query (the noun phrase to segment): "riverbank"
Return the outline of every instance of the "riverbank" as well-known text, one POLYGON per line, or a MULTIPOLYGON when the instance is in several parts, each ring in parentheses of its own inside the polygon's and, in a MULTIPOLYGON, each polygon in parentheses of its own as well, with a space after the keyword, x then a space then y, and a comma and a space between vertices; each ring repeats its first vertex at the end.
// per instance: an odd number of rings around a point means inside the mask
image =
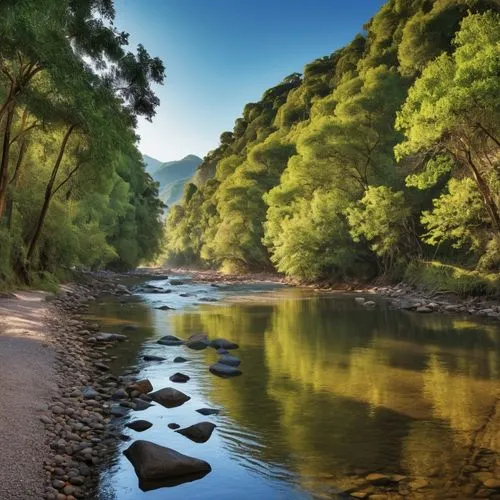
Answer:
POLYGON ((75 315, 85 312, 90 302, 102 295, 131 295, 127 288, 117 282, 122 276, 108 274, 101 277, 85 276, 79 284, 63 285, 57 296, 41 292, 32 291, 5 294, 0 300, 0 374, 3 382, 0 388, 0 419, 2 423, 0 469, 0 499, 7 500, 29 499, 70 500, 77 498, 94 498, 100 466, 111 456, 120 437, 120 429, 113 429, 113 394, 122 389, 120 396, 129 397, 123 390, 129 382, 108 374, 107 362, 113 360, 105 352, 115 341, 126 340, 125 336, 110 337, 99 332, 99 326, 75 319, 75 315))

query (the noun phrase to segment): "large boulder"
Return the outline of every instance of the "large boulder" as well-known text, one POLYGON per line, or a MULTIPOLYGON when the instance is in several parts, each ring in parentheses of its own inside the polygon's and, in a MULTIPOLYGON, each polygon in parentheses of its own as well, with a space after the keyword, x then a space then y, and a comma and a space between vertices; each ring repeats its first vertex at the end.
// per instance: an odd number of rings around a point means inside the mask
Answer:
POLYGON ((181 434, 195 442, 199 443, 203 443, 209 440, 215 427, 217 427, 213 423, 205 421, 190 426, 186 428, 180 429, 174 432, 181 434))
POLYGON ((218 376, 223 378, 227 378, 241 375, 243 373, 237 368, 220 363, 215 363, 209 367, 210 372, 218 376))
POLYGON ((212 340, 211 344, 214 348, 219 349, 228 349, 226 350, 237 349, 239 346, 235 343, 223 338, 217 338, 219 339, 212 340))
POLYGON ((224 364, 229 366, 238 367, 241 363, 240 359, 234 356, 230 355, 225 355, 219 356, 218 363, 224 364))
POLYGON ((161 487, 173 486, 199 479, 211 471, 210 465, 206 462, 202 460, 184 455, 172 449, 158 445, 149 441, 137 440, 123 453, 132 464, 139 479, 139 486, 144 492, 161 487))
POLYGON ((182 392, 170 387, 166 387, 150 394, 152 400, 158 403, 167 408, 173 408, 179 406, 183 404, 191 398, 182 392))

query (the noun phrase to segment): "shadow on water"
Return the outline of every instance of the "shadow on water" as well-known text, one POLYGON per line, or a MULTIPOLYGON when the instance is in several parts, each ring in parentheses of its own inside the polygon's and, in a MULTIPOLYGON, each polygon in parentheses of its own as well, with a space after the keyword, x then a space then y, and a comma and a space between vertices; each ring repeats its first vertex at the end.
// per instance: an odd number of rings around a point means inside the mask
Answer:
MULTIPOLYGON (((168 498, 210 498, 215 490, 219 499, 245 498, 335 498, 338 491, 355 486, 358 478, 370 472, 398 473, 427 478, 436 492, 457 475, 473 442, 475 431, 483 425, 499 391, 500 365, 500 329, 493 324, 472 322, 467 318, 439 315, 421 315, 388 309, 383 302, 373 309, 364 308, 347 295, 315 294, 309 290, 244 287, 217 289, 190 282, 166 295, 144 296, 145 303, 114 304, 107 302, 94 305, 91 314, 108 331, 120 331, 124 323, 138 323, 138 330, 129 334, 130 341, 114 348, 116 374, 126 366, 137 365, 156 389, 173 385, 191 396, 190 402, 171 411, 155 406, 140 414, 155 425, 140 436, 210 462, 214 471, 202 480, 169 490, 168 498), (211 338, 223 337, 238 343, 243 376, 224 380, 209 374, 207 367, 217 359, 214 350, 192 351, 183 346, 169 347, 157 345, 156 339, 169 333, 184 338, 203 331, 211 338), (210 441, 200 446, 168 430, 167 422, 189 425, 207 418, 218 426, 210 441), (204 406, 224 409, 220 416, 202 417, 194 411, 204 406), (182 386, 170 383, 168 377, 179 370, 192 378, 182 386), (146 363, 141 360, 144 353, 168 357, 164 363, 146 363), (221 302, 204 305, 195 299, 212 294, 221 302), (176 306, 174 311, 153 310, 160 303, 176 306), (183 365, 171 362, 178 354, 190 359, 183 365), (192 294, 182 303, 179 293, 192 294)), ((124 500, 146 498, 137 487, 135 476, 128 462, 118 455, 116 465, 102 475, 103 497, 124 500)), ((148 493, 148 499, 163 498, 160 490, 148 493)), ((127 431, 134 439, 138 435, 127 431)))

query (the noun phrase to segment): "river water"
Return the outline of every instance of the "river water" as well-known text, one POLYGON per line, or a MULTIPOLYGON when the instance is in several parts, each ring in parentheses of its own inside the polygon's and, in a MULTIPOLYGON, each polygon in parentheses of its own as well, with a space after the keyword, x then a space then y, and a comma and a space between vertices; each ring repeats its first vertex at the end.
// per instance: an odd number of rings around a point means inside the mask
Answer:
POLYGON ((121 332, 125 324, 134 324, 140 328, 127 334, 130 340, 107 351, 117 357, 111 368, 117 375, 133 365, 140 369, 139 377, 150 378, 155 390, 172 385, 192 398, 179 408, 169 409, 156 405, 132 416, 154 423, 151 428, 141 434, 125 428, 124 432, 133 438, 149 440, 210 462, 213 471, 200 480, 165 489, 141 492, 132 466, 122 453, 131 443, 121 443, 113 464, 102 474, 100 500, 217 499, 221 500, 343 498, 338 492, 357 486, 368 473, 400 474, 428 482, 423 498, 439 498, 444 487, 457 477, 478 432, 491 412, 500 389, 500 328, 493 323, 473 321, 467 317, 414 313, 390 309, 389 303, 378 299, 376 307, 369 310, 356 302, 351 294, 323 293, 271 284, 224 285, 217 287, 183 278, 185 284, 170 286, 169 280, 148 282, 171 293, 140 293, 141 302, 121 302, 115 299, 102 300, 92 306, 88 317, 100 323, 104 332, 121 332), (221 380, 207 370, 217 357, 215 350, 193 351, 184 346, 169 347, 155 343, 161 336, 172 334, 184 339, 200 331, 212 338, 223 337, 238 343, 241 348, 231 353, 240 357, 243 376, 221 380), (205 420, 211 421, 217 426, 209 441, 199 445, 166 427, 173 422, 186 426, 205 420), (192 377, 186 384, 172 384, 168 377, 179 371, 192 377), (221 408, 221 414, 204 418, 194 410, 204 407, 221 408), (145 353, 167 357, 165 362, 143 362, 145 353), (173 358, 180 355, 190 359, 185 364, 173 363, 173 358), (176 310, 161 311, 155 308, 165 304, 176 310), (209 298, 218 302, 203 302, 209 298))

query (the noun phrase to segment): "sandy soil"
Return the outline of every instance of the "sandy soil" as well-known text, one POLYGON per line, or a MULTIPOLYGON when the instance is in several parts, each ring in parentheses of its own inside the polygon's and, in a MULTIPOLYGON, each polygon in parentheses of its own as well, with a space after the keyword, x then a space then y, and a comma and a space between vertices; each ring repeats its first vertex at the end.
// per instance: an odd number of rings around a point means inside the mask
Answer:
POLYGON ((43 499, 44 487, 46 475, 43 462, 47 455, 45 430, 40 418, 46 411, 50 395, 56 390, 54 379, 54 353, 49 344, 50 333, 44 321, 48 311, 44 292, 18 292, 16 298, 0 299, 0 500, 43 499))

